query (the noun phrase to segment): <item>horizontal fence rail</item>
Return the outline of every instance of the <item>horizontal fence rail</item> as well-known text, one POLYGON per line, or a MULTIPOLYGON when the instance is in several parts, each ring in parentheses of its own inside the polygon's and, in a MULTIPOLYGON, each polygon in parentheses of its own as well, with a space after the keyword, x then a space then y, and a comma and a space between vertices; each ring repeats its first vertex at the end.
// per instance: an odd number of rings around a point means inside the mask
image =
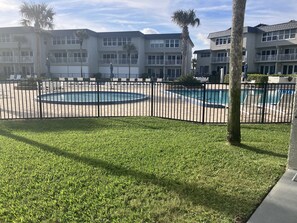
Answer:
MULTIPOLYGON (((34 80, 34 79, 11 81, 0 81, 0 120, 23 119, 71 118, 98 117, 146 116, 150 116, 189 121, 200 123, 227 123, 229 103, 228 92, 229 84, 218 84, 204 83, 192 85, 187 83, 165 82, 159 80, 154 82, 149 79, 114 79, 112 81, 78 78, 76 79, 70 78, 57 81, 47 80, 34 80)), ((295 84, 253 84, 247 83, 241 85, 241 123, 291 123, 293 112, 293 104, 295 93, 295 84)))

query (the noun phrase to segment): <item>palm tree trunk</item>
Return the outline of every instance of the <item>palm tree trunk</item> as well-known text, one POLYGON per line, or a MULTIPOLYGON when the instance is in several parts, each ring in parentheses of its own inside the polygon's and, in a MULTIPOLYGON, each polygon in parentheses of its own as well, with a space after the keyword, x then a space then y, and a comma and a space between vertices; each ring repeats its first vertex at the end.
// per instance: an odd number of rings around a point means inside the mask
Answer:
POLYGON ((230 144, 238 144, 241 142, 240 119, 240 106, 241 84, 242 60, 242 49, 243 29, 244 19, 246 0, 233 0, 233 12, 232 21, 231 40, 230 63, 229 89, 229 108, 227 129, 228 133, 227 138, 230 144))
POLYGON ((35 72, 37 76, 40 76, 41 71, 40 70, 40 62, 41 64, 40 57, 40 30, 38 29, 36 29, 35 33, 36 31, 36 61, 35 72))
POLYGON ((187 54, 188 46, 187 48, 189 33, 188 28, 186 25, 184 28, 183 26, 182 37, 182 75, 186 75, 187 73, 187 54))
POLYGON ((128 64, 129 62, 128 66, 129 72, 128 70, 129 74, 128 72, 128 77, 130 80, 130 71, 131 67, 130 69, 131 65, 131 55, 130 54, 128 55, 129 59, 128 64))

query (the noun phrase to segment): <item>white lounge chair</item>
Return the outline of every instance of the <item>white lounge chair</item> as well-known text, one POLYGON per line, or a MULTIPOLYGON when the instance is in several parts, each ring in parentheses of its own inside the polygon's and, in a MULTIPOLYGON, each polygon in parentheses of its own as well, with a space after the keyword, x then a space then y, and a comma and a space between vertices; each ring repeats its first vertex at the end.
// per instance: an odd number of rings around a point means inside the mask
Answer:
POLYGON ((249 115, 252 114, 258 114, 258 115, 262 114, 262 107, 260 101, 261 103, 262 94, 258 94, 254 92, 248 92, 244 99, 244 100, 241 106, 241 112, 242 112, 249 115))
POLYGON ((15 75, 13 73, 11 76, 10 74, 9 80, 15 80, 15 75))
POLYGON ((16 75, 16 80, 21 80, 21 75, 19 74, 16 75))
POLYGON ((280 113, 285 114, 293 110, 293 104, 294 94, 282 94, 280 97, 279 101, 274 105, 270 104, 270 105, 266 107, 267 109, 271 110, 271 113, 280 113))

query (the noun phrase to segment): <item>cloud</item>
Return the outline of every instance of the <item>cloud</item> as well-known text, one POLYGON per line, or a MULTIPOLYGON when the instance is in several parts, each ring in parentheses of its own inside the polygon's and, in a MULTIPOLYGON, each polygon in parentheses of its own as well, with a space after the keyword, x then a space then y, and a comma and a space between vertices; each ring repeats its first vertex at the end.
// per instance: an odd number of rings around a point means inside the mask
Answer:
POLYGON ((159 34, 159 33, 156 29, 150 28, 145 28, 140 31, 144 34, 159 34))

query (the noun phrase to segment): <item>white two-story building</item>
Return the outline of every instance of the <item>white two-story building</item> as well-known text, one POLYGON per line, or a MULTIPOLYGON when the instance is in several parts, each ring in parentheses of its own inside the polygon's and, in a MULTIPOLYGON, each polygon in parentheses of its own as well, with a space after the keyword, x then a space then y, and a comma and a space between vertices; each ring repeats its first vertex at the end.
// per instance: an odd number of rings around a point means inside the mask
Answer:
MULTIPOLYGON (((271 25, 260 24, 254 27, 244 27, 243 46, 242 50, 243 58, 243 68, 246 63, 248 73, 275 74, 292 74, 297 73, 297 40, 296 35, 297 25, 297 21, 292 20, 286 23, 271 25)), ((231 39, 231 29, 227 29, 227 30, 210 33, 208 37, 210 40, 210 49, 204 50, 198 50, 194 52, 197 56, 197 75, 204 76, 219 72, 222 67, 225 74, 229 72, 230 45, 231 39)))

